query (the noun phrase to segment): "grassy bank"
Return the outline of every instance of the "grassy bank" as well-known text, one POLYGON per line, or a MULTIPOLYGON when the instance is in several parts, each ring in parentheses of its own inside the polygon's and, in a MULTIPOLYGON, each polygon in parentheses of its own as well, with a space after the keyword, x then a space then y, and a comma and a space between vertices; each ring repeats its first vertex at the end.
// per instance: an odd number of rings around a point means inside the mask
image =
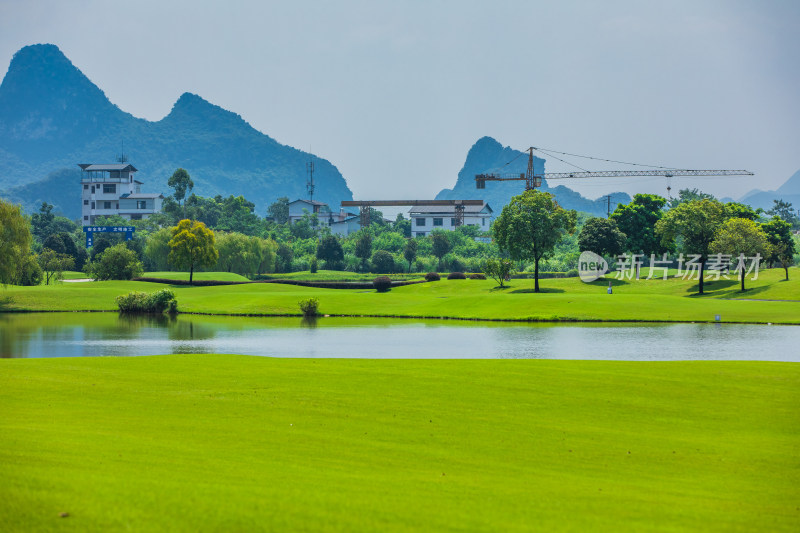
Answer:
MULTIPOLYGON (((372 290, 344 290, 311 288, 274 284, 257 284, 205 287, 173 286, 181 311, 220 314, 261 314, 266 315, 299 314, 298 301, 310 297, 319 298, 321 313, 336 315, 427 317, 512 320, 711 321, 719 314, 724 322, 800 323, 800 269, 793 268, 790 281, 783 281, 783 271, 778 269, 762 272, 758 281, 748 281, 748 290, 742 294, 735 279, 707 282, 707 295, 696 296, 696 283, 679 279, 659 280, 613 280, 614 294, 606 294, 607 280, 586 284, 575 278, 545 280, 541 282, 543 293, 534 294, 532 280, 513 280, 502 290, 491 280, 447 280, 395 288, 387 293, 379 294, 372 290)), ((136 282, 93 282, 34 287, 10 287, 0 290, 0 311, 34 311, 115 310, 114 297, 130 291, 152 291, 165 287, 160 284, 136 282)))
POLYGON ((289 360, 217 355, 0 361, 0 470, 0 528, 4 531, 81 530, 209 531, 214 530, 529 530, 796 531, 800 526, 797 450, 800 445, 800 364, 734 362, 652 363, 535 361, 453 361, 289 360))

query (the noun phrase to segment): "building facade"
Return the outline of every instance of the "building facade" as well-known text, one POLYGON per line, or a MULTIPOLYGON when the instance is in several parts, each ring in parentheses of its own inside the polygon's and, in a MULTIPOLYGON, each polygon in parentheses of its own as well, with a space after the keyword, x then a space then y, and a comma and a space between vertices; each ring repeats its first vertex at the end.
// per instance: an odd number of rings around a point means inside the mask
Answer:
POLYGON ((327 203, 300 199, 289 203, 289 223, 293 224, 301 220, 306 213, 310 214, 317 214, 320 227, 329 227, 332 233, 341 236, 346 236, 359 230, 360 226, 359 222, 360 218, 357 214, 346 212, 342 209, 338 212, 333 212, 327 203))
POLYGON ((137 169, 129 163, 118 163, 114 164, 78 164, 82 170, 81 182, 82 194, 82 226, 94 225, 96 217, 103 216, 118 215, 130 220, 143 220, 155 213, 160 212, 164 196, 156 193, 141 193, 141 187, 142 183, 134 178, 137 169))
MULTIPOLYGON (((452 231, 456 229, 456 206, 416 206, 408 211, 412 225, 411 229, 413 237, 424 237, 430 234, 433 230, 438 229, 452 231)), ((470 205, 464 206, 464 225, 476 226, 482 231, 489 231, 494 218, 492 210, 488 203, 481 205, 470 205)))

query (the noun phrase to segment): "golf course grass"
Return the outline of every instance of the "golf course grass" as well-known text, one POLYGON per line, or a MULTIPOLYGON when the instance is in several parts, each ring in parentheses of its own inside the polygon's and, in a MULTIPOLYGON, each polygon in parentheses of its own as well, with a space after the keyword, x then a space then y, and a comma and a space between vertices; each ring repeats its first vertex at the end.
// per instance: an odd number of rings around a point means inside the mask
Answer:
MULTIPOLYGON (((299 300, 314 297, 319 299, 319 312, 323 314, 351 316, 382 316, 502 320, 605 321, 682 321, 711 322, 719 314, 723 322, 781 323, 800 324, 800 268, 790 268, 790 280, 785 282, 783 269, 762 270, 757 281, 748 280, 746 292, 740 292, 737 279, 706 281, 706 295, 696 295, 697 282, 678 278, 645 280, 610 280, 615 288, 612 295, 606 294, 608 279, 586 284, 575 278, 540 280, 541 293, 533 293, 533 280, 511 280, 503 290, 492 280, 445 280, 393 288, 389 293, 379 293, 370 289, 349 290, 312 288, 270 283, 204 287, 172 286, 182 312, 255 315, 299 315, 299 300)), ((166 287, 162 284, 124 281, 63 283, 52 286, 24 287, 8 286, 0 291, 0 311, 116 311, 115 297, 131 291, 151 292, 166 287)))
POLYGON ((13 360, 0 360, 0 531, 321 531, 527 530, 566 531, 797 531, 800 527, 800 465, 797 454, 800 443, 800 364, 783 363, 717 362, 646 363, 581 361, 302 360, 223 355, 178 355, 158 357, 13 360))

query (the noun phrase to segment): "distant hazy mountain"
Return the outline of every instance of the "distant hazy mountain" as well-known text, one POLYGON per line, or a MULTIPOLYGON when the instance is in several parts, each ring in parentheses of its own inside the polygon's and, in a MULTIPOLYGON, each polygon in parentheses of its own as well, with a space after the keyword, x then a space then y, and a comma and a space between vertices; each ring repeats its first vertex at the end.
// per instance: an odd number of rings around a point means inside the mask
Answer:
POLYGON ((800 209, 800 170, 798 170, 782 185, 777 190, 771 191, 753 190, 747 193, 739 199, 739 202, 750 205, 755 208, 769 209, 773 207, 775 199, 787 202, 792 203, 795 209, 800 209))
MULTIPOLYGON (((16 53, 0 86, 0 195, 13 196, 28 207, 42 200, 59 205, 67 216, 78 216, 80 196, 77 174, 61 170, 76 170, 78 163, 113 163, 123 141, 128 159, 139 171, 137 178, 144 182, 143 191, 171 194, 165 182, 177 167, 188 169, 195 184, 194 192, 203 196, 240 194, 255 202, 260 215, 264 216, 267 205, 280 196, 306 197, 306 164, 310 154, 282 144, 254 129, 238 115, 208 102, 195 94, 185 93, 179 98, 169 115, 156 123, 137 118, 119 109, 52 44, 27 46, 16 53)), ((315 199, 337 206, 341 200, 352 199, 352 194, 341 174, 329 161, 314 157, 315 199)))
MULTIPOLYGON (((527 154, 502 145, 492 137, 483 137, 476 142, 469 151, 464 166, 458 174, 457 181, 453 189, 443 189, 435 198, 440 199, 484 199, 498 215, 502 207, 510 201, 511 197, 522 193, 524 189, 524 181, 494 182, 486 182, 486 189, 476 189, 475 174, 491 172, 508 173, 526 173, 528 158, 527 154)), ((595 200, 587 199, 575 191, 564 186, 550 187, 544 179, 540 190, 553 193, 562 207, 585 212, 598 216, 607 216, 607 201, 605 196, 595 200)), ((628 203, 632 200, 627 193, 616 192, 611 194, 611 211, 619 203, 628 203)), ((534 157, 534 172, 544 173, 545 159, 534 157)))

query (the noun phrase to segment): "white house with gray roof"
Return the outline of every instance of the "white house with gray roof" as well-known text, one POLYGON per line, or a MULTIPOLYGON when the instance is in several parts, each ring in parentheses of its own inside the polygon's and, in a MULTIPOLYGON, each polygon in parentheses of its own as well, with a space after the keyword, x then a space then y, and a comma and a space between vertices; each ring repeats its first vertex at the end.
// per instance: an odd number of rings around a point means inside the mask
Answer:
MULTIPOLYGON (((414 237, 424 237, 428 235, 435 229, 452 231, 456 229, 456 205, 448 206, 416 206, 408 210, 412 226, 411 230, 414 237)), ((464 225, 476 226, 482 231, 489 231, 494 218, 493 211, 487 202, 482 205, 464 205, 464 225)))
POLYGON ((81 182, 82 192, 82 226, 94 225, 96 217, 101 216, 119 215, 130 220, 139 220, 146 219, 151 215, 161 211, 164 195, 155 193, 141 193, 141 187, 142 183, 134 178, 137 169, 129 163, 117 163, 113 164, 78 164, 82 170, 81 182))

